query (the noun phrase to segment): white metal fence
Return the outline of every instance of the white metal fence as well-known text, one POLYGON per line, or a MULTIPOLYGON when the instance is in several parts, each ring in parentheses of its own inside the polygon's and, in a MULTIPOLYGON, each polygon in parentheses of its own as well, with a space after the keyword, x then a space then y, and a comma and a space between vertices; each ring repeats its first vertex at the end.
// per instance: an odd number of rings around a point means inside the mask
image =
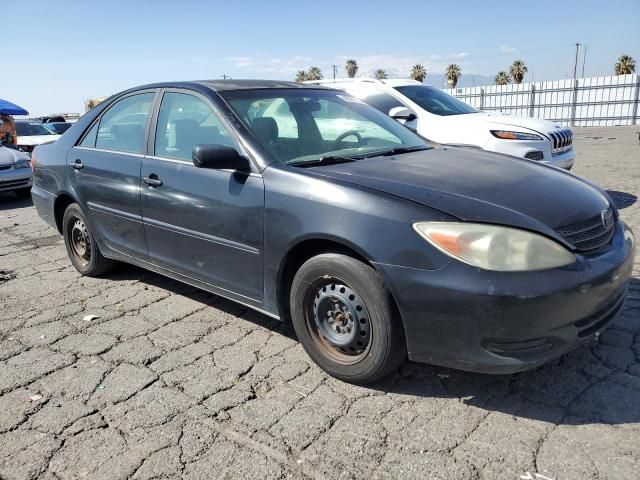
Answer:
POLYGON ((632 125, 640 124, 639 98, 640 94, 640 74, 559 80, 498 86, 494 85, 451 89, 444 90, 478 109, 489 111, 500 111, 510 114, 543 118, 565 125, 574 126, 599 126, 632 125))

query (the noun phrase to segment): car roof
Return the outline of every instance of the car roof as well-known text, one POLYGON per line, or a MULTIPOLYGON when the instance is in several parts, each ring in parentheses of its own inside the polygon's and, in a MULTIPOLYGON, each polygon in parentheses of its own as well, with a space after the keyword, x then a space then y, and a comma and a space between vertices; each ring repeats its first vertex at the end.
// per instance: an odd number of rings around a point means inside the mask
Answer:
POLYGON ((128 91, 153 88, 176 88, 192 86, 196 85, 203 86, 215 91, 247 90, 252 89, 298 88, 325 88, 321 86, 314 86, 287 81, 271 80, 237 79, 223 79, 217 80, 203 80, 164 82, 149 84, 132 88, 128 91))
POLYGON ((310 85, 316 85, 328 87, 334 86, 336 88, 346 85, 368 85, 372 86, 377 85, 399 86, 418 85, 424 85, 423 83, 416 80, 404 78, 396 78, 379 80, 372 78, 348 78, 346 79, 325 80, 311 81, 307 81, 303 84, 310 85))

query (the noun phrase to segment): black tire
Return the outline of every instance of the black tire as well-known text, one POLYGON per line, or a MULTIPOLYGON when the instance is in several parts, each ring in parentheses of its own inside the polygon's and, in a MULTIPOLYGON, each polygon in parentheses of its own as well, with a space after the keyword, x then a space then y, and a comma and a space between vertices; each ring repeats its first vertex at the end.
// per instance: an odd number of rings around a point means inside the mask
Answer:
POLYGON ((78 272, 86 276, 98 276, 104 274, 113 267, 114 261, 103 257, 87 222, 84 214, 78 204, 72 203, 66 209, 64 213, 62 224, 64 240, 66 249, 71 262, 78 272))
POLYGON ((17 197, 22 199, 23 198, 30 198, 31 196, 31 187, 27 187, 29 188, 24 188, 18 189, 14 191, 17 197))
POLYGON ((352 257, 336 253, 325 253, 312 258, 303 264, 294 276, 291 289, 290 303, 292 322, 298 338, 312 360, 330 375, 350 383, 368 383, 379 379, 398 367, 406 357, 406 342, 401 321, 391 293, 375 270, 370 266, 352 257))

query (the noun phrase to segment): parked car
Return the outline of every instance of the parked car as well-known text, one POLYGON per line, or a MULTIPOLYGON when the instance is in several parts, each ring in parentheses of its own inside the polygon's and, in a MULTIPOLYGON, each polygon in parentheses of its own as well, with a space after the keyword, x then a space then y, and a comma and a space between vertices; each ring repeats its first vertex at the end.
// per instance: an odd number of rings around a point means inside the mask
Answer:
POLYGON ((69 129, 73 124, 74 123, 66 122, 49 122, 43 124, 44 126, 52 131, 56 134, 61 135, 69 129))
POLYGON ((29 197, 32 185, 32 173, 30 161, 27 155, 17 150, 0 145, 0 192, 13 192, 19 197, 29 197))
POLYGON ((55 116, 48 116, 40 117, 41 122, 44 123, 54 123, 54 122, 58 123, 62 123, 66 122, 66 120, 63 116, 57 115, 55 116))
POLYGON ((332 375, 350 382, 370 382, 393 370, 404 358, 479 372, 502 373, 529 369, 559 356, 599 334, 621 309, 634 258, 634 237, 604 190, 564 171, 522 159, 472 149, 431 147, 419 136, 365 103, 341 91, 285 82, 225 80, 154 84, 123 91, 94 108, 57 142, 36 147, 33 159, 35 184, 31 192, 38 214, 62 233, 71 262, 82 275, 102 275, 119 259, 226 297, 280 320, 291 319, 298 337, 311 359, 332 375), (269 105, 286 103, 279 115, 297 126, 282 137, 269 105), (346 129, 336 137, 334 129, 344 123, 346 129))
POLYGON ((371 79, 342 79, 335 81, 320 81, 306 82, 341 89, 368 103, 405 124, 429 140, 443 144, 477 147, 486 150, 520 157, 571 170, 575 157, 572 131, 546 120, 504 114, 497 112, 479 111, 465 103, 439 89, 414 80, 402 79, 375 80, 371 79))
POLYGON ((42 123, 35 121, 16 120, 17 144, 18 150, 30 155, 36 146, 44 143, 56 141, 61 136, 46 128, 42 123))

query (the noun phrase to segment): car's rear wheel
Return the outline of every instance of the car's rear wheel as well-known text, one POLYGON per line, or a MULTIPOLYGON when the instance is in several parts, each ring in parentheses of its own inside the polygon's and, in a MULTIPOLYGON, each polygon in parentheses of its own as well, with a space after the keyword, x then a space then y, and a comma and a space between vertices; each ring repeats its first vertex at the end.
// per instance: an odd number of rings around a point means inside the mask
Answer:
POLYGON ((402 325, 390 292, 376 271, 368 265, 349 256, 335 253, 317 255, 303 264, 294 277, 291 290, 291 307, 293 326, 300 341, 311 358, 323 369, 333 376, 346 381, 356 383, 365 383, 377 380, 396 368, 406 358, 406 346, 402 325))
POLYGON ((15 193, 18 198, 29 198, 31 195, 31 189, 30 187, 28 188, 23 188, 15 190, 15 193))
POLYGON ((113 265, 113 261, 104 257, 101 253, 85 216, 80 207, 76 204, 72 202, 65 211, 62 222, 65 245, 68 255, 74 267, 82 274, 88 276, 98 276, 108 271, 113 265))

